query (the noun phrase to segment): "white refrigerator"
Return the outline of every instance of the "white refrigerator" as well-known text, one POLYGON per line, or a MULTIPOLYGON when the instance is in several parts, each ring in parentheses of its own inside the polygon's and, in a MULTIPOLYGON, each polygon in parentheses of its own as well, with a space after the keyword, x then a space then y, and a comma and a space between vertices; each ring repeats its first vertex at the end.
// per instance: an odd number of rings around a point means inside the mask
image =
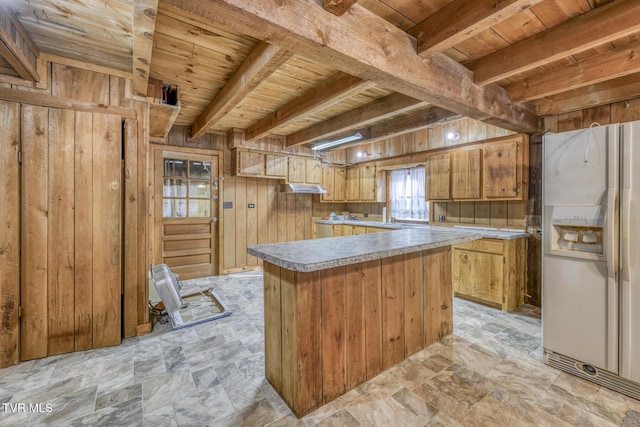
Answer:
POLYGON ((640 400, 640 257, 638 227, 640 213, 640 121, 629 123, 590 127, 582 130, 545 135, 543 139, 543 244, 542 277, 542 320, 544 359, 545 363, 640 400))

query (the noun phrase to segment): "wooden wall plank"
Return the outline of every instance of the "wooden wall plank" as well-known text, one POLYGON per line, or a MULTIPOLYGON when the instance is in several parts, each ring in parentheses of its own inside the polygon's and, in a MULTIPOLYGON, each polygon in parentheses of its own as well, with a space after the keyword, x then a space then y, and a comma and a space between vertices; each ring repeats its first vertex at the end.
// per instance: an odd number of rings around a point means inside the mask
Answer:
POLYGON ((322 307, 322 352, 323 404, 326 404, 346 392, 346 327, 345 320, 346 298, 345 279, 346 267, 338 267, 321 271, 322 307))
MULTIPOLYGON (((258 210, 257 197, 258 187, 257 178, 246 178, 246 196, 247 212, 245 221, 246 227, 246 243, 244 247, 246 253, 246 246, 257 244, 258 226, 258 210), (248 207, 249 203, 253 205, 253 209, 248 207)), ((258 265, 258 260, 256 257, 246 254, 246 264, 249 266, 254 266, 258 265)))
MULTIPOLYGON (((265 262, 263 275, 264 293, 264 305, 265 349, 265 376, 277 391, 279 391, 288 403, 293 401, 293 395, 294 383, 287 384, 286 389, 283 388, 282 367, 281 356, 282 358, 282 335, 283 323, 281 307, 281 268, 268 262, 265 262)), ((295 319, 290 319, 285 319, 289 328, 295 328, 295 319)), ((295 292, 295 287, 289 287, 288 292, 295 292)))
POLYGON ((93 348, 93 338, 92 311, 93 305, 93 188, 93 140, 92 136, 93 128, 93 114, 85 112, 75 112, 75 239, 75 304, 75 351, 93 348))
POLYGON ((363 272, 364 276, 363 280, 366 285, 364 292, 365 340, 366 374, 366 379, 370 379, 382 371, 382 299, 381 276, 381 262, 378 260, 363 263, 363 272))
POLYGON ((423 289, 424 285, 423 274, 423 252, 416 252, 404 255, 403 269, 404 277, 404 334, 405 338, 404 343, 405 358, 419 351, 424 347, 423 325, 424 319, 424 300, 423 289))
POLYGON ((346 290, 346 356, 349 361, 347 372, 347 389, 351 389, 362 383, 366 380, 365 326, 365 308, 363 304, 364 298, 364 281, 363 262, 346 266, 346 278, 345 278, 346 290))
POLYGON ((109 105, 109 75, 64 65, 52 63, 52 85, 51 94, 55 97, 59 97, 73 99, 105 105, 109 105))
POLYGON ((381 266, 381 282, 383 299, 382 312, 382 329, 383 371, 404 359, 404 315, 403 292, 403 255, 396 256, 382 259, 381 266))
POLYGON ((288 226, 287 224, 288 220, 287 215, 287 200, 286 193, 278 192, 277 195, 277 242, 283 242, 287 241, 287 230, 288 226))
POLYGON ((292 241, 296 240, 296 202, 296 198, 297 194, 293 193, 285 193, 286 205, 285 211, 286 225, 286 234, 285 241, 292 241))
POLYGON ((429 345, 452 333, 453 329, 453 316, 451 278, 452 273, 451 262, 451 247, 447 246, 423 252, 425 255, 424 265, 425 295, 424 306, 425 346, 429 345))
POLYGON ((93 162, 93 236, 94 240, 93 253, 93 342, 95 348, 119 344, 121 340, 121 243, 122 239, 121 220, 121 203, 122 197, 121 168, 122 150, 121 135, 121 120, 119 116, 94 114, 93 141, 93 149, 94 159, 100 159, 93 162))
POLYGON ((279 220, 277 212, 278 204, 278 190, 276 186, 273 181, 269 180, 268 182, 269 184, 267 188, 267 213, 268 217, 267 234, 267 242, 278 242, 278 222, 279 220))
POLYGON ((288 366, 297 366, 299 386, 298 409, 301 413, 306 413, 317 407, 322 405, 322 384, 323 362, 320 357, 322 346, 322 335, 321 331, 322 323, 322 292, 318 284, 320 280, 320 272, 298 273, 296 282, 297 302, 297 311, 298 315, 305 313, 296 326, 297 330, 297 344, 302 351, 298 353, 297 365, 288 366))
POLYGON ((247 243, 247 182, 248 178, 240 177, 236 177, 236 200, 234 206, 236 220, 235 237, 236 242, 235 247, 236 251, 235 256, 235 262, 237 266, 248 266, 246 249, 247 243))
MULTIPOLYGON (((137 153, 139 144, 137 122, 132 120, 124 120, 124 172, 123 176, 124 206, 123 212, 124 240, 123 288, 124 296, 122 317, 124 337, 129 337, 137 335, 138 285, 139 271, 141 267, 138 249, 139 230, 138 225, 138 208, 139 204, 138 197, 138 160, 137 153)), ((142 264, 142 268, 146 268, 146 264, 142 264)))
POLYGON ((305 227, 310 217, 305 209, 305 199, 311 197, 311 195, 299 194, 295 194, 294 200, 295 198, 294 212, 295 216, 294 227, 295 227, 294 238, 293 240, 305 240, 305 227))
MULTIPOLYGON (((223 265, 225 270, 231 269, 237 266, 236 259, 236 238, 235 234, 236 224, 236 202, 235 191, 237 178, 226 175, 223 184, 223 201, 233 203, 233 208, 223 208, 223 232, 224 260, 223 265)), ((230 161, 230 157, 229 150, 225 150, 225 162, 230 161)), ((229 163, 224 164, 229 165, 229 163)))
POLYGON ((22 172, 21 244, 22 254, 21 279, 21 299, 23 308, 21 326, 21 342, 20 357, 22 361, 48 356, 47 275, 48 245, 43 240, 43 236, 48 236, 48 223, 47 219, 48 205, 48 143, 49 121, 47 108, 23 105, 22 110, 22 149, 23 153, 22 172))
POLYGON ((3 172, 0 178, 0 187, 4 190, 0 210, 0 222, 3 226, 0 232, 0 285, 0 368, 17 364, 19 360, 19 350, 20 328, 18 313, 20 301, 20 177, 18 159, 18 152, 20 148, 20 104, 0 101, 0 168, 3 172))
POLYGON ((75 266, 74 241, 74 211, 75 207, 74 192, 74 132, 75 116, 72 110, 49 109, 49 168, 48 195, 49 199, 47 244, 48 282, 48 354, 52 355, 74 351, 74 308, 75 304, 74 275, 75 266))

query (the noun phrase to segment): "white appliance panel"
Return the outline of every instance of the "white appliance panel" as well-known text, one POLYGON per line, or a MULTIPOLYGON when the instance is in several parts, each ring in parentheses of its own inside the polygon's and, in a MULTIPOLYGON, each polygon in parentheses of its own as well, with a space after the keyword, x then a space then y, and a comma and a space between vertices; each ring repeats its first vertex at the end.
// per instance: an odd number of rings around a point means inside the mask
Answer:
POLYGON ((596 127, 587 129, 544 136, 544 202, 546 206, 569 205, 606 205, 607 181, 607 170, 609 131, 609 127, 596 127))
POLYGON ((542 295, 542 316, 545 326, 543 330, 543 347, 610 371, 612 364, 608 350, 609 335, 608 324, 608 308, 610 301, 610 284, 606 274, 606 266, 604 262, 545 255, 545 268, 543 272, 543 281, 547 284, 542 295))
POLYGON ((620 329, 621 350, 620 359, 620 375, 633 381, 640 382, 640 252, 638 248, 640 241, 638 226, 640 222, 640 212, 637 207, 640 202, 640 121, 625 123, 622 127, 622 144, 621 157, 622 161, 621 222, 620 258, 621 270, 621 301, 620 308, 621 312, 620 329))

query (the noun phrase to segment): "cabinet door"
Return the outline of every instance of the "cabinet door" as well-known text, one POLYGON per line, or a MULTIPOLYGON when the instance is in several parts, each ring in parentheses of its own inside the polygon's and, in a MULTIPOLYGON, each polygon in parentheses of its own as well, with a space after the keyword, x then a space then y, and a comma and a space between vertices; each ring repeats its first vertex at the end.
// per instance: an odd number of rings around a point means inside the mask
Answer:
POLYGON ((365 226, 352 226, 352 233, 353 235, 366 234, 366 231, 367 227, 365 226))
POLYGON ((376 170, 375 165, 371 164, 367 164, 360 167, 360 200, 365 201, 376 201, 376 170))
POLYGON ((306 175, 306 160, 304 157, 300 157, 290 156, 288 160, 288 175, 287 180, 291 183, 305 183, 306 175))
POLYGON ((426 164, 426 177, 425 181, 426 189, 426 198, 429 200, 448 200, 451 198, 450 191, 450 156, 447 152, 446 154, 435 155, 428 158, 426 164))
POLYGON ((247 175, 265 175, 265 158, 263 153, 260 153, 248 151, 240 151, 237 153, 238 157, 238 174, 247 175))
POLYGON ((503 304, 503 275, 504 257, 500 255, 491 254, 480 252, 475 252, 475 276, 476 280, 475 289, 475 296, 483 300, 499 304, 503 304))
POLYGON ((481 196, 481 167, 482 149, 459 150, 452 153, 452 178, 451 182, 452 188, 452 195, 454 199, 479 199, 481 196))
POLYGON ((485 198, 520 198, 520 190, 518 168, 519 154, 517 141, 508 141, 508 142, 493 144, 487 144, 484 146, 483 183, 483 194, 485 198))
POLYGON ((349 201, 360 201, 360 186, 359 167, 351 167, 346 169, 346 185, 347 183, 346 200, 349 201))
POLYGON ((314 159, 306 158, 306 182, 312 184, 320 184, 322 179, 322 168, 320 159, 314 159))
POLYGON ((334 168, 334 201, 342 201, 346 200, 346 187, 347 183, 346 176, 346 169, 342 167, 334 168))
POLYGON ((454 247, 452 253, 452 284, 454 292, 467 295, 474 296, 476 287, 475 256, 476 252, 459 249, 454 247))
POLYGON ((333 201, 335 196, 335 181, 334 176, 335 176, 333 167, 326 167, 322 169, 322 182, 323 188, 324 186, 328 193, 322 194, 322 201, 333 201))
POLYGON ((283 155, 273 154, 265 154, 265 163, 266 175, 271 177, 280 178, 287 178, 287 156, 283 155))

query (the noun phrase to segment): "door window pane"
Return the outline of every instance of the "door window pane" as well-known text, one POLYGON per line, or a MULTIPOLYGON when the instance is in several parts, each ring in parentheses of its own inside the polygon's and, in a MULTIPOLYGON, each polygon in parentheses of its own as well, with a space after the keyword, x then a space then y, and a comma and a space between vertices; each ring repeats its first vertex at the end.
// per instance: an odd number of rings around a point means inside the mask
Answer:
POLYGON ((177 159, 164 159, 164 176, 177 177, 187 177, 187 165, 186 161, 177 159))
POLYGON ((163 199, 163 217, 167 218, 178 217, 187 217, 187 203, 186 199, 163 199))
POLYGON ((189 161, 189 178, 198 178, 211 179, 211 162, 193 161, 189 161))
POLYGON ((202 198, 210 198, 210 182, 208 181, 194 180, 190 180, 189 185, 189 197, 202 198))
POLYGON ((190 199, 189 202, 189 217, 206 217, 210 216, 210 203, 209 199, 204 199, 200 200, 194 199, 190 199))
POLYGON ((163 196, 168 197, 187 197, 187 181, 179 179, 164 179, 163 192, 163 196))

